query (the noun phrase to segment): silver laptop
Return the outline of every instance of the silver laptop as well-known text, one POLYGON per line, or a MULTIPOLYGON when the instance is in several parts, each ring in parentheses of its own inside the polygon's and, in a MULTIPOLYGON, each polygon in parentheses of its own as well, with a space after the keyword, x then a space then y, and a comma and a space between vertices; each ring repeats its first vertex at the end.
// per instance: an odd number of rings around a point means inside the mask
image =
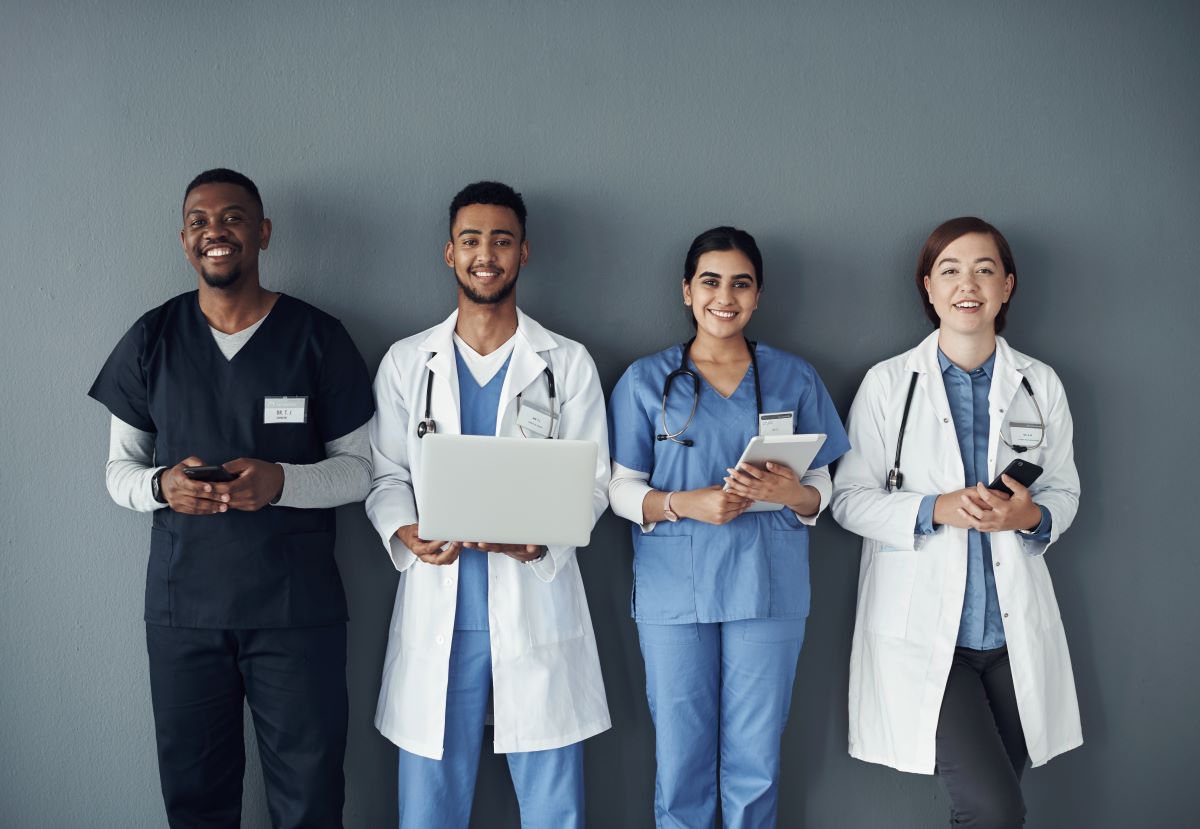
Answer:
POLYGON ((421 482, 416 491, 419 537, 428 540, 473 541, 494 543, 587 546, 593 524, 593 494, 598 447, 593 441, 429 434, 422 438, 421 482))

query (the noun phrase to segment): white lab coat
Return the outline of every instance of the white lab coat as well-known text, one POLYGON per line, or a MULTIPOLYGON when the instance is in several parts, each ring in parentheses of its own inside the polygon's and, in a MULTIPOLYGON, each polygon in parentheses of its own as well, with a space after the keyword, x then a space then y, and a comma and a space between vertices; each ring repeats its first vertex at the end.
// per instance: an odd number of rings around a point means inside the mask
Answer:
MULTIPOLYGON (((921 497, 963 488, 965 477, 957 437, 939 366, 936 330, 915 349, 875 365, 866 375, 850 411, 848 430, 852 447, 837 468, 831 512, 841 526, 863 537, 856 622, 852 645, 849 694, 849 751, 853 757, 911 772, 934 773, 936 727, 958 633, 967 575, 967 531, 943 525, 931 536, 914 535, 921 497), (919 373, 902 451, 903 490, 890 493, 883 486, 893 462, 905 399, 913 371, 919 373)), ((1061 618, 1043 555, 1048 544, 1034 542, 1014 531, 990 534, 994 572, 1020 717, 1033 767, 1083 743, 1072 670, 1061 618)), ((1051 512, 1053 543, 1071 525, 1078 507, 1079 481, 1073 459, 1073 424, 1061 382, 1051 368, 1011 348, 998 337, 989 404, 988 481, 1018 456, 998 439, 1010 422, 1039 422, 1020 377, 1028 378, 1045 418, 1045 443, 1020 455, 1046 470, 1030 489, 1036 502, 1051 512)))
MULTIPOLYGON (((375 477, 365 510, 401 575, 396 595, 375 722, 381 734, 411 753, 441 760, 444 740, 449 662, 456 610, 458 562, 440 567, 421 562, 393 535, 398 528, 418 521, 413 482, 421 477, 422 443, 415 430, 424 416, 427 369, 433 374, 432 414, 440 434, 460 432, 457 368, 452 337, 458 311, 441 324, 394 344, 382 360, 374 385, 377 411, 370 428, 375 477)), ((501 753, 551 749, 575 743, 611 727, 593 630, 574 547, 551 547, 543 560, 528 564, 500 554, 488 555, 489 591, 488 611, 493 669, 494 751, 501 753)), ((517 338, 500 394, 497 435, 521 436, 515 423, 517 395, 548 410, 549 402, 543 371, 549 359, 562 412, 555 431, 557 437, 595 441, 600 446, 595 473, 594 514, 597 519, 607 506, 606 490, 610 472, 605 406, 595 365, 581 344, 553 334, 519 311, 517 338)))

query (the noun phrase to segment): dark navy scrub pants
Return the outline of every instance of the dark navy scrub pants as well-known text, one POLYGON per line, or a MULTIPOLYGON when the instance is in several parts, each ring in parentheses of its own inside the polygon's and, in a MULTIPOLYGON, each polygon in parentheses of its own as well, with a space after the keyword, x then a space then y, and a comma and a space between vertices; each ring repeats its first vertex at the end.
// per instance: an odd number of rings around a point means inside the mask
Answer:
POLYGON ((344 622, 324 626, 249 630, 200 629, 147 624, 147 642, 161 784, 169 825, 174 829, 239 828, 244 767, 243 699, 249 704, 255 726, 271 822, 276 829, 307 827, 341 827, 344 796, 343 762, 347 729, 346 631, 344 622))
POLYGON ((1026 811, 1019 783, 1028 758, 1027 748, 1018 712, 1007 647, 983 651, 959 647, 955 651, 943 700, 936 733, 936 771, 951 801, 951 825, 957 827, 985 827, 997 829, 1023 826, 1026 811))

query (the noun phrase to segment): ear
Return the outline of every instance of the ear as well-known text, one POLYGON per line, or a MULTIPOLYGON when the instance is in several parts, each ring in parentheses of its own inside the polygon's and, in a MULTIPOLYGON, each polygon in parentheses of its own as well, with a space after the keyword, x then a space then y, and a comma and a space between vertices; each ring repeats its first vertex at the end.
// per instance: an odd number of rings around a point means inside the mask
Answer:
POLYGON ((690 287, 690 282, 687 280, 682 280, 682 295, 685 306, 692 306, 692 295, 690 287))
POLYGON ((453 240, 449 240, 445 243, 444 250, 444 263, 449 267, 453 269, 454 268, 453 249, 453 240))
POLYGON ((267 218, 263 218, 260 223, 260 250, 266 250, 268 247, 272 230, 272 224, 271 220, 267 218))
POLYGON ((923 282, 927 297, 932 304, 932 299, 930 293, 930 288, 931 280, 929 274, 926 274, 923 279, 923 282))
POLYGON ((185 236, 185 230, 181 229, 179 233, 180 243, 184 253, 188 256, 189 252, 185 236))
POLYGON ((1011 295, 1015 282, 1015 276, 1011 273, 1006 276, 1005 287, 1003 302, 1007 303, 1011 295))
POLYGON ((523 266, 527 264, 529 256, 529 247, 527 239, 523 239, 520 245, 520 264, 523 266))

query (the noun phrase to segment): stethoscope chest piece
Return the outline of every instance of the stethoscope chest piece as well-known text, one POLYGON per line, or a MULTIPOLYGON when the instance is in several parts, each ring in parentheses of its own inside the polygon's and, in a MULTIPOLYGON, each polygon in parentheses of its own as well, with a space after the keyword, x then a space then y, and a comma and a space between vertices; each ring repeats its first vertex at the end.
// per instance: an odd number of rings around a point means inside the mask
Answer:
POLYGON ((422 438, 428 434, 436 434, 436 424, 431 418, 429 419, 424 419, 419 422, 416 430, 418 438, 422 438))

